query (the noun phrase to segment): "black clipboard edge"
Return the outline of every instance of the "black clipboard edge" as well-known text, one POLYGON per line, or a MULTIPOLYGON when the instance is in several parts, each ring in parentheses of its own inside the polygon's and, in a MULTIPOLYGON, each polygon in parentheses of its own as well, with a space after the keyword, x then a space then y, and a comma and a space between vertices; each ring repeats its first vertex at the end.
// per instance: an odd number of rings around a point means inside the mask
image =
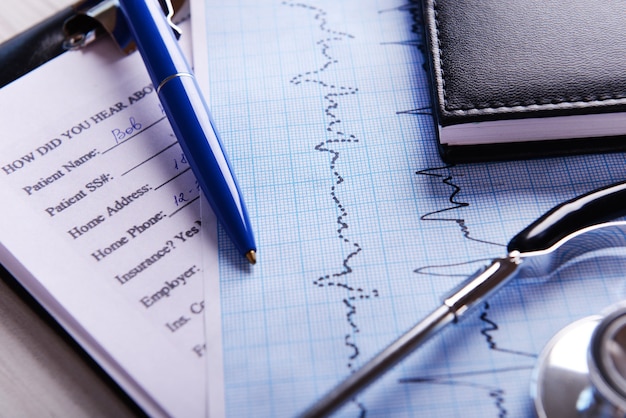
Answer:
POLYGON ((70 348, 115 394, 128 408, 131 413, 137 417, 147 417, 146 413, 137 404, 106 372, 68 333, 50 314, 18 281, 4 266, 0 264, 0 279, 49 327, 67 344, 70 348))
POLYGON ((66 35, 63 29, 65 21, 76 15, 76 11, 71 7, 67 7, 41 22, 10 39, 0 45, 0 88, 8 84, 66 51, 63 45, 66 35))

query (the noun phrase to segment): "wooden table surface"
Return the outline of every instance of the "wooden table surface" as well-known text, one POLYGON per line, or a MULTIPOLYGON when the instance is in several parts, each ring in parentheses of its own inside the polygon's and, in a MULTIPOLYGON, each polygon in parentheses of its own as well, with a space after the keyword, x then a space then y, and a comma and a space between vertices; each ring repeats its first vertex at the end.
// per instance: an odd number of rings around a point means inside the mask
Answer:
POLYGON ((0 43, 12 36, 20 32, 58 11, 74 3, 76 1, 60 0, 3 0, 3 6, 0 12, 0 43))
MULTIPOLYGON (((133 416, 133 411, 114 391, 47 323, 4 282, 0 280, 0 417, 120 417, 133 416)), ((74 2, 66 0, 3 0, 0 15, 0 43, 74 2)))

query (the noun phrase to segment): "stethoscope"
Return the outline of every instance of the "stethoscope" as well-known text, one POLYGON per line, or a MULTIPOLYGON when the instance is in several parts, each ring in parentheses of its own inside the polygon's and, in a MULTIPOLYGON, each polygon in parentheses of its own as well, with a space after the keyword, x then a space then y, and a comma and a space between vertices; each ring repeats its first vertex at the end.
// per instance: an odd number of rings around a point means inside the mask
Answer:
MULTIPOLYGON (((590 252, 606 248, 626 247, 626 222, 610 222, 618 217, 626 215, 626 182, 596 190, 556 206, 515 236, 507 246, 507 255, 496 260, 470 277, 446 296, 440 306, 333 389, 304 413, 303 417, 328 416, 448 324, 454 323, 514 278, 547 276, 568 261, 590 252)), ((537 412, 540 417, 626 417, 626 307, 622 306, 602 316, 584 319, 568 327, 555 336, 539 359, 538 365, 533 376, 532 391, 537 412), (561 373, 559 350, 565 345, 573 345, 586 352, 581 357, 590 359, 583 364, 573 364, 569 368, 577 373, 578 385, 568 393, 569 398, 553 398, 558 389, 574 379, 574 373, 561 373)))
POLYGON ((601 314, 581 319, 564 328, 552 338, 540 355, 531 380, 531 394, 539 418, 600 417, 626 417, 626 304, 622 303, 611 307, 601 314))

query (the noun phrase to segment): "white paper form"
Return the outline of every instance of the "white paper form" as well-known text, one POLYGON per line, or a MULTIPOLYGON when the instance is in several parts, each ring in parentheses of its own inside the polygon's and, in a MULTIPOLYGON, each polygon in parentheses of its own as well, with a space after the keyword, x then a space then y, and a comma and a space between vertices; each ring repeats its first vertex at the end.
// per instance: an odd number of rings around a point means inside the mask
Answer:
POLYGON ((3 139, 0 144, 0 189, 4 202, 0 211, 1 261, 17 278, 151 416, 205 417, 205 351, 203 317, 203 278, 217 277, 215 222, 211 215, 202 220, 198 185, 171 130, 139 54, 124 57, 110 40, 104 39, 79 51, 66 53, 0 90, 3 139))
MULTIPOLYGON (((221 318, 209 318, 206 324, 222 325, 224 368, 224 400, 226 416, 295 416, 431 311, 449 290, 492 258, 504 256, 509 239, 552 206, 590 190, 625 178, 624 154, 583 156, 557 159, 448 166, 438 158, 423 58, 419 2, 388 1, 197 1, 192 4, 196 74, 204 80, 215 122, 222 136, 249 209, 258 245, 258 263, 247 272, 232 262, 237 254, 220 234, 221 318)), ((624 258, 594 257, 566 267, 550 279, 529 279, 512 283, 460 323, 446 329, 341 410, 338 416, 425 417, 467 417, 533 416, 529 390, 530 372, 542 347, 557 330, 577 318, 596 313, 625 296, 624 258)))

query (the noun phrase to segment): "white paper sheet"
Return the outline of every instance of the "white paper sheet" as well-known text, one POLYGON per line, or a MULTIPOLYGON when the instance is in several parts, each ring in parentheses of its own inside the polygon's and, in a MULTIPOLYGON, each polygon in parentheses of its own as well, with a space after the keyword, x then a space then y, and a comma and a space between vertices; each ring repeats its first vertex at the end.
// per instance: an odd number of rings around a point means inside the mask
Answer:
MULTIPOLYGON (((0 90, 3 138, 0 144, 0 192, 4 198, 0 214, 0 260, 129 394, 152 416, 205 417, 205 367, 203 279, 217 278, 215 221, 210 214, 201 219, 199 188, 174 137, 138 52, 125 58, 110 40, 104 39, 80 51, 66 53, 0 90)), ((189 35, 185 47, 190 50, 189 35)))

